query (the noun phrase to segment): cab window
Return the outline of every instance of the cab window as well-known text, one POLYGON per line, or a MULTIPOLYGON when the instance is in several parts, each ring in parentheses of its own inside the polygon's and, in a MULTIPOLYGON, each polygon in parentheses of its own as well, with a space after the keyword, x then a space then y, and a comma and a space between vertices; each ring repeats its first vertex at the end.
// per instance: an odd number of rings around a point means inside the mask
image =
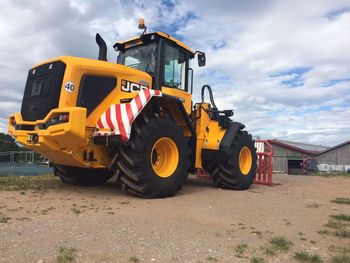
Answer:
POLYGON ((186 54, 178 49, 168 45, 165 45, 164 52, 164 77, 163 81, 164 86, 176 88, 183 90, 186 90, 186 84, 185 80, 186 72, 186 54))
POLYGON ((126 50, 122 53, 119 55, 118 62, 119 63, 129 67, 137 69, 151 74, 155 74, 156 62, 157 46, 154 42, 150 44, 137 46, 126 50))

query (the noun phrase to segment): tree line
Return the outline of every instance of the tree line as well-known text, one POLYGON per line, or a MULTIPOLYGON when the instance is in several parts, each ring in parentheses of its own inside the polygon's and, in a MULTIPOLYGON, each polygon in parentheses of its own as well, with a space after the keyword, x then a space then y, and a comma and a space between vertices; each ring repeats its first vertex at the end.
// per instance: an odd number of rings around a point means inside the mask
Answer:
POLYGON ((0 152, 13 151, 22 151, 26 150, 25 148, 20 146, 16 143, 14 138, 9 135, 4 133, 0 133, 0 152))

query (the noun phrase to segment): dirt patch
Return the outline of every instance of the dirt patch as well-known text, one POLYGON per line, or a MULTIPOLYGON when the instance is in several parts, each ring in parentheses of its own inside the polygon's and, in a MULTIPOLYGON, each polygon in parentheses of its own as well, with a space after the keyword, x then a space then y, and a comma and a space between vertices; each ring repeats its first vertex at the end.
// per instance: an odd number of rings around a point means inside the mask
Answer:
MULTIPOLYGON (((307 252, 311 255, 316 254, 327 263, 335 255, 348 256, 350 239, 346 237, 339 237, 335 233, 340 230, 327 227, 329 220, 336 221, 336 217, 330 215, 350 214, 350 205, 332 202, 338 198, 349 198, 350 179, 341 177, 329 178, 282 175, 275 175, 274 179, 277 184, 273 187, 254 185, 248 191, 234 191, 215 189, 210 182, 203 179, 190 178, 181 191, 173 198, 150 200, 135 198, 122 191, 112 181, 100 187, 75 187, 67 186, 51 187, 46 191, 28 188, 22 188, 11 191, 0 190, 0 262, 54 262, 62 256, 62 248, 72 252, 70 256, 74 262, 298 262, 294 254, 307 252)), ((347 220, 343 221, 338 224, 349 230, 347 220)))

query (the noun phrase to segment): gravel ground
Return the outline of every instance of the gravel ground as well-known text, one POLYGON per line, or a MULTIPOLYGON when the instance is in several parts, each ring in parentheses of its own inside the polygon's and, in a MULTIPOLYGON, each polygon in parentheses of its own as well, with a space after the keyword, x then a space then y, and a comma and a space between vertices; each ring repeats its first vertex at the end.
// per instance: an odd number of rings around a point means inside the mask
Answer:
POLYGON ((334 237, 333 230, 324 226, 332 214, 350 214, 350 206, 330 202, 333 198, 345 197, 350 198, 350 179, 343 177, 326 178, 322 177, 279 175, 274 175, 275 186, 271 187, 254 184, 248 191, 233 191, 216 189, 205 179, 190 178, 181 191, 173 198, 150 200, 135 198, 122 191, 111 182, 99 187, 76 187, 68 186, 45 191, 0 191, 0 211, 2 218, 0 225, 0 262, 56 262, 60 247, 74 248, 75 262, 249 262, 254 255, 265 260, 259 262, 296 262, 293 256, 295 252, 305 250, 318 255, 327 263, 337 252, 333 250, 350 249, 350 239, 334 237), (265 253, 271 239, 280 235, 292 243, 289 250, 280 252, 273 256, 265 253), (244 242, 248 246, 240 253, 236 247, 244 242), (319 234, 318 231, 329 229, 328 234, 319 234))

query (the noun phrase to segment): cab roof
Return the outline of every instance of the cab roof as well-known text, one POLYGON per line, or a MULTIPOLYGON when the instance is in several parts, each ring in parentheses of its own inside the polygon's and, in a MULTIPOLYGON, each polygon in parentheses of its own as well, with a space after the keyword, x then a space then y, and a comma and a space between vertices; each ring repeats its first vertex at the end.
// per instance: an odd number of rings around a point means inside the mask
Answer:
POLYGON ((177 45, 181 47, 190 53, 191 57, 194 57, 195 53, 191 48, 182 42, 175 38, 163 32, 158 31, 156 32, 143 34, 143 35, 133 38, 123 42, 118 42, 113 45, 113 47, 117 50, 121 50, 126 49, 130 47, 139 45, 143 43, 145 39, 152 39, 152 36, 155 36, 169 40, 177 45))

